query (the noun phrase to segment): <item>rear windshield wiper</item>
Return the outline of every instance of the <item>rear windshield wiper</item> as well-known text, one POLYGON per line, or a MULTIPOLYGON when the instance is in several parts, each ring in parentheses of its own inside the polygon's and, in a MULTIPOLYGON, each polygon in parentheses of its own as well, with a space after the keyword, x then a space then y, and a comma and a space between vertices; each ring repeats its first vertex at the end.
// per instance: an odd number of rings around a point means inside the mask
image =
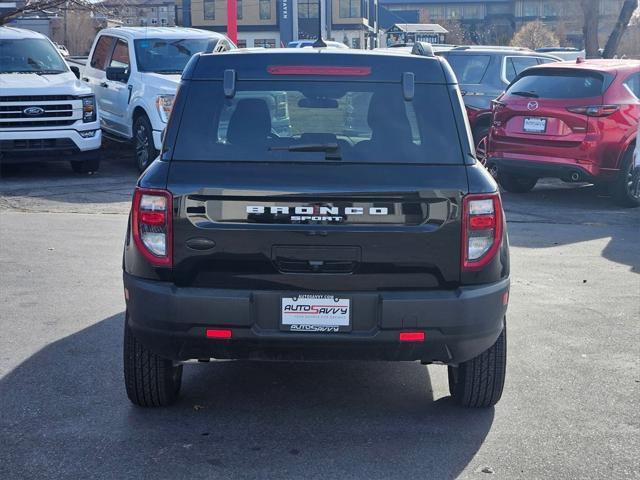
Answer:
POLYGON ((509 92, 509 94, 514 95, 532 98, 539 98, 539 95, 533 92, 525 91, 516 91, 514 92, 509 92))
POLYGON ((328 143, 324 144, 318 143, 320 144, 302 144, 286 146, 278 146, 270 147, 269 150, 274 151, 304 152, 326 152, 326 160, 341 160, 340 148, 337 143, 328 143))

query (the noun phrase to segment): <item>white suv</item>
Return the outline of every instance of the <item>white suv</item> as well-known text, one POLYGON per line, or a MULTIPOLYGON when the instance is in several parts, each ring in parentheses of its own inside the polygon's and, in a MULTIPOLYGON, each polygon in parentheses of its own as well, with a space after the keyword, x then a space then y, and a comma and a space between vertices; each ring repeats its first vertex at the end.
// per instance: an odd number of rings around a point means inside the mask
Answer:
POLYGON ((133 140, 137 165, 140 171, 144 170, 156 157, 162 143, 162 132, 166 125, 183 69, 194 53, 202 52, 216 52, 237 48, 225 35, 210 31, 176 27, 116 27, 102 30, 95 38, 87 64, 83 69, 82 80, 88 83, 95 94, 101 114, 102 126, 105 135, 120 140, 133 140))
POLYGON ((0 27, 0 164, 30 161, 36 158, 46 160, 70 159, 73 170, 79 172, 93 172, 99 168, 98 150, 101 145, 101 133, 97 109, 91 89, 77 79, 52 42, 43 35, 32 31, 8 27, 0 27))

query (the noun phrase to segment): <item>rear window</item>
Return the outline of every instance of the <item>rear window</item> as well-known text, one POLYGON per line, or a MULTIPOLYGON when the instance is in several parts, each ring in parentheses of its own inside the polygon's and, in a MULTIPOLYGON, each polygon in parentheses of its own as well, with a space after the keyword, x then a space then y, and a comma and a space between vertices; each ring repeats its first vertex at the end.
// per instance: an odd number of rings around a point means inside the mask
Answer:
POLYGON ((344 162, 411 163, 449 164, 462 163, 461 149, 447 86, 416 84, 414 99, 405 102, 400 83, 348 82, 238 81, 235 98, 227 99, 222 93, 222 83, 218 81, 191 82, 174 151, 174 160, 292 162, 339 160, 344 162))
POLYGON ((458 82, 462 84, 477 84, 481 82, 488 67, 491 58, 490 55, 461 55, 443 54, 454 71, 456 75, 458 82))
POLYGON ((510 96, 521 96, 534 98, 567 99, 587 98, 601 96, 608 85, 607 79, 600 73, 590 72, 550 71, 529 73, 514 82, 507 90, 506 94, 510 96))

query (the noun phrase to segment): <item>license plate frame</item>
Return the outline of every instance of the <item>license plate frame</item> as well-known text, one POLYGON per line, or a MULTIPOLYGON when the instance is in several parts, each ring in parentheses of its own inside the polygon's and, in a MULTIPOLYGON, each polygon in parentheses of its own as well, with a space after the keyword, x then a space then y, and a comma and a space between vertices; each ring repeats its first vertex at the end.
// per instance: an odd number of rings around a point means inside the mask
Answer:
POLYGON ((352 302, 350 298, 335 295, 317 294, 302 294, 298 295, 281 295, 280 303, 279 326, 282 331, 301 333, 333 333, 350 332, 352 328, 352 302))
POLYGON ((526 133, 539 133, 537 134, 545 133, 547 128, 547 118, 537 117, 525 117, 523 121, 523 131, 526 133))

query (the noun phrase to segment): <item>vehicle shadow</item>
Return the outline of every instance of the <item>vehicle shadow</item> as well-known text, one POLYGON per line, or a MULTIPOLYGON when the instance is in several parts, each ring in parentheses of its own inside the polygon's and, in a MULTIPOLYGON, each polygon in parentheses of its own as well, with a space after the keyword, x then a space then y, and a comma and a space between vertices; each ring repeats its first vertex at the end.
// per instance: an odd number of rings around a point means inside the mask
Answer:
POLYGON ((91 174, 80 174, 73 172, 68 161, 39 161, 27 159, 21 163, 2 164, 0 171, 0 194, 3 202, 18 209, 46 211, 57 204, 77 204, 82 211, 85 204, 107 204, 130 201, 132 192, 139 175, 131 151, 130 144, 105 143, 100 153, 101 159, 100 170, 91 174))
POLYGON ((185 366, 183 396, 176 406, 163 409, 142 409, 130 405, 123 387, 121 352, 123 314, 117 314, 43 348, 0 380, 1 427, 0 474, 3 479, 24 478, 213 478, 399 478, 454 478, 468 465, 484 441, 495 417, 493 409, 467 410, 454 406, 448 397, 433 401, 431 382, 426 367, 413 363, 310 363, 218 362, 185 366))
POLYGON ((525 194, 517 194, 503 193, 503 201, 508 225, 511 246, 541 249, 599 239, 610 239, 602 251, 602 256, 610 261, 629 266, 633 272, 640 273, 640 246, 637 241, 640 224, 640 208, 623 208, 616 205, 608 194, 591 185, 569 185, 558 181, 544 180, 532 192, 525 194))

